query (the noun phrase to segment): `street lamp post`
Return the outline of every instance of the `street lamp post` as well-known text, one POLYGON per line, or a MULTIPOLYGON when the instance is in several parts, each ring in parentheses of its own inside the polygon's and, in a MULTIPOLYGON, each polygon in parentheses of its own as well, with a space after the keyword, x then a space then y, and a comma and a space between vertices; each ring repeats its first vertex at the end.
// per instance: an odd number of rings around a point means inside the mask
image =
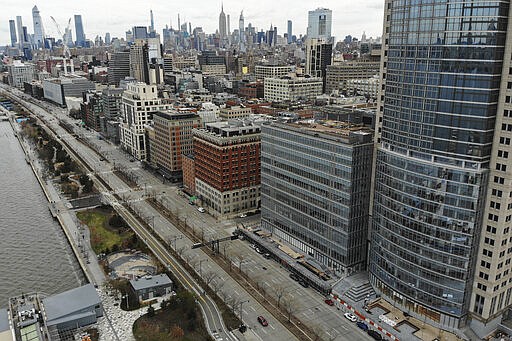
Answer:
POLYGON ((202 262, 207 261, 209 260, 207 259, 203 259, 199 261, 199 266, 200 276, 202 279, 202 262))
POLYGON ((177 235, 175 236, 171 236, 169 239, 169 240, 172 246, 173 242, 174 244, 174 245, 173 249, 176 250, 177 239, 181 239, 184 237, 181 235, 177 235))
POLYGON ((247 303, 250 301, 248 300, 244 301, 241 301, 240 304, 240 318, 242 326, 244 325, 243 318, 243 311, 242 307, 243 303, 247 303))

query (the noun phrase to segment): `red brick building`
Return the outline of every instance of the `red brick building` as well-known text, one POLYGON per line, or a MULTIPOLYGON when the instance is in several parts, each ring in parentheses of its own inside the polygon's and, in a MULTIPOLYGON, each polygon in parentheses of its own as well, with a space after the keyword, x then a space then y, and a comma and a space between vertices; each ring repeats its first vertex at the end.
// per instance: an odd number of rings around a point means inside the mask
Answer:
POLYGON ((192 130, 201 126, 201 120, 199 116, 193 113, 180 113, 172 111, 166 112, 157 112, 153 115, 154 129, 155 131, 154 144, 151 148, 152 157, 157 166, 162 174, 173 181, 179 181, 182 177, 182 164, 183 156, 192 153, 193 149, 192 134, 192 130))
POLYGON ((195 195, 196 191, 195 190, 195 158, 193 154, 188 154, 186 155, 182 155, 182 163, 183 181, 184 191, 190 195, 195 195))
POLYGON ((196 195, 202 200, 203 204, 212 208, 208 211, 217 217, 228 218, 233 217, 243 212, 254 211, 260 207, 260 165, 261 127, 253 122, 248 123, 243 121, 225 121, 206 124, 206 129, 194 129, 195 178, 196 195))

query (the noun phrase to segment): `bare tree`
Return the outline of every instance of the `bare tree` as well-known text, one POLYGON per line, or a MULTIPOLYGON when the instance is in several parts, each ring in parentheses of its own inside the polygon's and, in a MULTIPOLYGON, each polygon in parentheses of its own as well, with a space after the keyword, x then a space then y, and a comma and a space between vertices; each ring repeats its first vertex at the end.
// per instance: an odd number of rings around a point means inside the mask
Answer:
POLYGON ((214 281, 212 281, 211 286, 213 291, 217 294, 222 287, 224 286, 225 282, 219 278, 214 281))
POLYGON ((182 256, 186 248, 185 245, 183 245, 181 246, 176 248, 176 251, 178 255, 182 256))
POLYGON ((203 275, 203 279, 208 287, 210 285, 219 275, 217 273, 210 271, 203 275))
POLYGON ((228 304, 229 306, 228 302, 230 298, 230 293, 226 290, 221 290, 221 288, 219 288, 219 292, 218 293, 219 295, 227 306, 228 304))
POLYGON ((282 307, 286 313, 287 315, 288 321, 291 321, 291 317, 296 310, 297 308, 297 303, 295 299, 288 295, 287 295, 283 301, 282 303, 282 307))
POLYGON ((313 326, 312 326, 311 330, 313 334, 312 336, 314 341, 318 341, 326 339, 325 338, 326 334, 324 330, 320 325, 316 324, 313 326))
POLYGON ((280 307, 280 303, 283 296, 285 292, 286 288, 284 285, 280 284, 276 284, 273 288, 272 286, 273 291, 276 296, 277 300, 277 304, 279 308, 280 307))

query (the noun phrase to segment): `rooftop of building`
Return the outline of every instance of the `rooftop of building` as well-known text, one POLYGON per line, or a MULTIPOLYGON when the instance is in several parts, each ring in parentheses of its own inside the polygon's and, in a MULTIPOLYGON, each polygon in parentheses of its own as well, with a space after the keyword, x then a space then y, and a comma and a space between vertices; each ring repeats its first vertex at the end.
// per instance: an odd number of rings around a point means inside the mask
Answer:
POLYGON ((160 275, 146 276, 142 278, 130 280, 130 283, 133 289, 137 291, 140 290, 153 288, 159 286, 167 285, 168 286, 173 284, 172 280, 165 274, 158 274, 160 275))
POLYGON ((42 301, 46 315, 47 324, 54 320, 58 320, 67 317, 71 319, 75 318, 74 314, 79 311, 89 307, 99 305, 101 301, 96 290, 92 284, 87 284, 87 285, 70 290, 44 299, 42 301))
POLYGON ((270 77, 265 79, 268 84, 268 80, 274 80, 293 81, 314 82, 322 82, 322 78, 320 77, 313 77, 309 75, 289 74, 289 75, 278 77, 270 77))
POLYGON ((78 74, 72 73, 73 74, 69 73, 71 74, 62 75, 57 78, 48 78, 43 81, 46 81, 51 82, 59 84, 68 84, 76 82, 82 82, 84 81, 91 82, 86 78, 78 74))
POLYGON ((166 111, 159 111, 154 113, 153 115, 156 116, 160 117, 167 120, 172 120, 172 121, 188 119, 196 118, 200 118, 199 117, 194 111, 186 110, 179 111, 177 110, 168 110, 166 111))
POLYGON ((373 139, 373 131, 362 124, 355 124, 347 122, 328 120, 322 120, 308 119, 306 120, 299 120, 295 121, 289 120, 280 120, 275 122, 274 124, 281 124, 285 126, 299 130, 303 132, 309 133, 317 137, 327 137, 344 138, 343 142, 351 144, 370 143, 373 139))

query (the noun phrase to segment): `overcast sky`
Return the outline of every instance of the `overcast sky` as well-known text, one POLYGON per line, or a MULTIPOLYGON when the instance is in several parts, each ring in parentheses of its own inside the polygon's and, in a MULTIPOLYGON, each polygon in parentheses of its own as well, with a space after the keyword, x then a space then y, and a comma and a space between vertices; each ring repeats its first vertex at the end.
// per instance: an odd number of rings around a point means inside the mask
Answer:
MULTIPOLYGON (((176 27, 179 12, 182 23, 191 21, 192 27, 201 26, 206 33, 214 33, 218 28, 218 19, 221 5, 221 1, 202 0, 172 1, 88 0, 47 0, 36 3, 25 0, 0 0, 0 45, 9 44, 9 19, 16 19, 17 14, 23 17, 23 25, 27 26, 29 33, 33 33, 32 7, 37 4, 43 21, 46 35, 58 36, 50 15, 56 19, 63 31, 69 18, 81 13, 86 37, 92 40, 98 35, 104 37, 106 32, 110 32, 112 37, 125 37, 125 31, 136 25, 150 26, 149 11, 153 10, 156 30, 159 34, 166 24, 176 27)), ((304 34, 306 30, 308 10, 324 7, 333 10, 332 34, 339 40, 349 34, 359 38, 365 30, 368 37, 381 37, 384 0, 326 0, 322 1, 288 0, 265 0, 247 1, 224 0, 224 13, 231 15, 231 31, 237 27, 240 11, 244 10, 245 25, 251 24, 259 29, 267 30, 271 23, 278 28, 278 34, 282 35, 286 30, 287 20, 293 20, 293 34, 304 34)), ((71 25, 74 41, 75 37, 74 23, 72 19, 71 25)))

